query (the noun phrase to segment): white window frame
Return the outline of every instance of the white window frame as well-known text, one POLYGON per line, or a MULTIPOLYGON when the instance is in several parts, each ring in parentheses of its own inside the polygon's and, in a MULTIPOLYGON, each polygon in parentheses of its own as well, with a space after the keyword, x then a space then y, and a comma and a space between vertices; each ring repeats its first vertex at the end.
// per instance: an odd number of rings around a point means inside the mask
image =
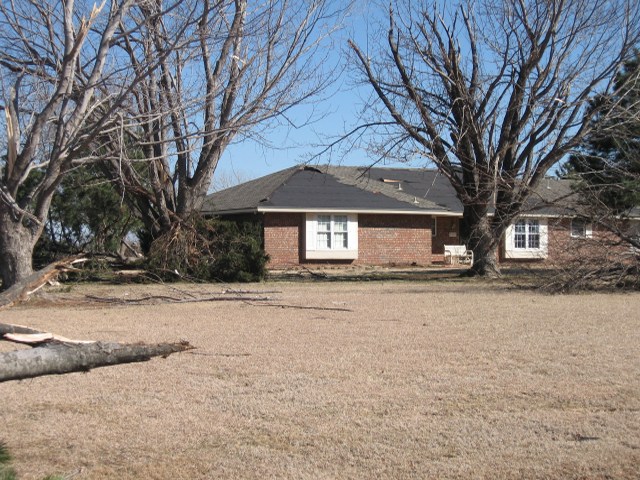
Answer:
POLYGON ((505 235, 505 258, 510 259, 527 259, 546 258, 548 253, 548 224, 546 218, 530 217, 522 217, 516 219, 507 229, 505 235), (525 234, 525 247, 516 247, 516 235, 521 235, 525 234), (538 247, 534 248, 530 246, 530 240, 532 235, 539 235, 538 247), (524 222, 525 228, 525 232, 519 232, 516 226, 519 222, 524 222), (537 224, 537 232, 534 232, 532 226, 537 224))
POLYGON ((306 224, 305 241, 306 245, 305 254, 306 259, 311 260, 352 260, 358 258, 358 222, 357 215, 337 212, 306 213, 306 224), (319 220, 323 219, 329 216, 329 230, 318 230, 319 220), (337 219, 339 220, 343 217, 346 217, 347 223, 346 231, 339 231, 337 219), (346 247, 335 240, 346 233, 346 247), (319 241, 319 234, 329 234, 329 241, 325 242, 319 241))
POLYGON ((578 218, 572 218, 570 226, 570 234, 571 238, 592 238, 592 227, 591 223, 590 223, 585 220, 578 218), (582 233, 574 233, 574 222, 581 222, 584 228, 582 233))

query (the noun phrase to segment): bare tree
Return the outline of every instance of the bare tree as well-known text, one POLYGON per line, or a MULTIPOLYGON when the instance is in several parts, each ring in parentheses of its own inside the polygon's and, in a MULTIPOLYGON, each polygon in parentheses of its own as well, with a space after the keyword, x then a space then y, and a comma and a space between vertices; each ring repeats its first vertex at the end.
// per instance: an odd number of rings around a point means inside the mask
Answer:
POLYGON ((163 0, 153 0, 135 10, 140 17, 155 16, 145 29, 134 31, 118 44, 134 68, 164 53, 176 30, 186 30, 183 45, 162 61, 159 69, 140 83, 132 93, 119 131, 115 130, 103 142, 113 150, 109 167, 113 179, 121 185, 140 214, 148 232, 155 238, 199 211, 221 156, 232 141, 240 141, 252 135, 259 137, 275 122, 290 122, 288 115, 290 109, 313 98, 332 80, 326 63, 330 50, 331 36, 341 12, 327 0, 268 0, 264 2, 250 2, 246 0, 186 0, 170 15, 154 15, 163 8, 163 0))
POLYGON ((599 107, 601 113, 591 120, 598 125, 584 140, 577 154, 571 156, 561 169, 562 174, 574 180, 574 189, 578 197, 577 210, 579 224, 591 226, 591 234, 580 243, 584 250, 588 251, 586 255, 572 245, 563 253, 570 261, 558 266, 556 276, 542 280, 543 286, 552 290, 571 290, 590 288, 631 288, 640 289, 640 52, 636 52, 617 75, 616 88, 610 95, 597 95, 592 100, 592 105, 599 107))
POLYGON ((425 3, 397 0, 389 11, 388 33, 372 53, 351 42, 354 62, 362 78, 375 92, 369 111, 377 128, 375 144, 386 155, 419 156, 433 163, 450 182, 464 206, 462 236, 475 253, 474 274, 498 275, 497 250, 506 228, 521 211, 523 204, 551 167, 574 151, 584 137, 598 127, 590 119, 604 113, 597 108, 588 109, 589 100, 596 93, 607 93, 613 88, 615 74, 638 43, 640 26, 640 5, 634 0, 487 0, 425 3))
POLYGON ((52 198, 66 172, 83 162, 95 159, 101 153, 92 149, 93 138, 109 125, 110 119, 126 97, 127 90, 149 72, 148 63, 134 71, 112 54, 115 41, 123 34, 123 26, 136 29, 126 15, 136 0, 105 0, 99 7, 85 1, 25 0, 18 2, 0 2, 0 109, 4 110, 3 123, 7 133, 4 156, 0 162, 0 272, 4 289, 31 275, 33 248, 42 232, 52 198))

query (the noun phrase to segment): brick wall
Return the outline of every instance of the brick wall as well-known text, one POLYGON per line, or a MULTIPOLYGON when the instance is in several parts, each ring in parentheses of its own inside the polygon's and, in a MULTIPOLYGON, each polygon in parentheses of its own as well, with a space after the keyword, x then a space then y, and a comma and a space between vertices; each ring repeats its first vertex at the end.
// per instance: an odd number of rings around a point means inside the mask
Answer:
POLYGON ((304 214, 290 213, 270 213, 264 215, 264 248, 266 253, 270 256, 269 267, 280 267, 294 264, 298 264, 301 257, 300 253, 303 243, 304 221, 304 214))
POLYGON ((629 249, 627 245, 618 245, 618 239, 609 232, 594 226, 591 238, 579 238, 571 237, 571 219, 549 219, 549 243, 547 263, 551 266, 577 260, 611 261, 620 260, 620 254, 628 253, 629 249))
POLYGON ((358 215, 359 241, 359 250, 358 259, 353 263, 368 265, 387 265, 391 264, 404 265, 414 264, 427 265, 431 263, 431 247, 432 237, 431 232, 432 218, 428 216, 410 215, 363 215, 358 215))
POLYGON ((615 240, 610 234, 596 228, 593 229, 591 238, 579 238, 571 237, 571 218, 549 218, 547 226, 548 244, 547 257, 543 259, 504 259, 504 237, 501 242, 499 259, 502 264, 537 264, 551 267, 560 266, 569 262, 582 259, 586 260, 599 258, 603 260, 618 255, 624 248, 620 249, 611 245, 615 240))
MULTIPOLYGON (((360 214, 358 218, 358 259, 353 261, 319 261, 315 263, 355 264, 366 265, 407 265, 411 264, 424 265, 442 261, 444 244, 460 244, 459 229, 460 219, 455 217, 438 217, 437 222, 437 235, 431 236, 432 217, 415 215, 374 215, 360 214)), ((269 267, 282 267, 300 264, 304 256, 305 215, 301 213, 270 213, 264 215, 264 247, 270 258, 269 267)), ((548 219, 548 259, 535 261, 533 263, 560 264, 572 258, 586 258, 607 255, 602 250, 612 248, 601 241, 604 233, 594 230, 592 239, 571 238, 570 233, 571 219, 548 219)), ((504 242, 499 249, 499 262, 504 263, 531 263, 531 260, 505 260, 504 255, 504 242)))
MULTIPOLYGON (((431 217, 406 215, 368 215, 360 214, 358 218, 358 259, 353 261, 320 261, 312 263, 358 264, 365 265, 407 265, 411 264, 426 265, 431 264, 431 217)), ((269 267, 283 267, 298 264, 304 257, 304 249, 305 215, 289 213, 266 213, 264 217, 264 246, 266 253, 270 256, 269 267)))
POLYGON ((444 245, 461 245, 459 229, 459 225, 461 220, 459 217, 438 217, 436 220, 436 235, 432 237, 433 247, 433 253, 439 257, 444 258, 444 245))

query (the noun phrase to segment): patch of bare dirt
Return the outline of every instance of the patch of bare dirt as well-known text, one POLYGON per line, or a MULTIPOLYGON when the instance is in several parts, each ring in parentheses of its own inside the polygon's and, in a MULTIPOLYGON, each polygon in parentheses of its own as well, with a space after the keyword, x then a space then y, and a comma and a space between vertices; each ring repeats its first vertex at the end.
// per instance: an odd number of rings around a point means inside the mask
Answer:
MULTIPOLYGON (((0 313, 1 321, 27 325, 73 338, 133 342, 190 341, 198 350, 140 364, 103 368, 89 372, 0 384, 2 415, 0 435, 14 454, 20 479, 39 479, 52 473, 90 479, 321 478, 449 478, 526 479, 531 478, 636 479, 640 474, 640 294, 603 294, 550 296, 462 282, 270 283, 245 287, 253 291, 267 290, 278 307, 252 302, 216 302, 121 304, 91 302, 86 296, 128 298, 177 294, 162 287, 136 285, 75 287, 0 313), (329 309, 297 309, 289 306, 333 307, 329 309)), ((179 287, 200 295, 220 295, 221 286, 179 287)), ((1 351, 22 347, 0 342, 1 351)))

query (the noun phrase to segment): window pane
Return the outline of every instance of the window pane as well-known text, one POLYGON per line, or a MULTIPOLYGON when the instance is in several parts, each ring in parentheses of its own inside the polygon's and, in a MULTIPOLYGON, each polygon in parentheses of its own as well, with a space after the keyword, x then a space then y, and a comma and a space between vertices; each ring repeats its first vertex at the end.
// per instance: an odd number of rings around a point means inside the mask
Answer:
POLYGON ((338 232, 334 234, 334 248, 339 249, 347 249, 347 233, 345 232, 338 232))
POLYGON ((526 235, 517 233, 514 236, 514 248, 517 248, 522 249, 526 248, 526 235))
POLYGON ((540 247, 540 235, 538 234, 531 234, 529 235, 528 248, 533 249, 539 249, 540 247))
POLYGON ((529 220, 528 223, 528 229, 530 234, 538 234, 539 232, 539 221, 537 220, 529 220))
POLYGON ((318 215, 317 226, 317 231, 320 232, 330 232, 331 224, 331 217, 328 215, 318 215))
POLYGON ((574 237, 586 237, 586 224, 583 220, 577 219, 573 219, 571 223, 571 236, 574 237))
POLYGON ((316 240, 317 249, 327 250, 336 249, 348 249, 348 215, 317 215, 316 240))
POLYGON ((525 233, 526 231, 526 225, 525 221, 521 220, 517 221, 514 227, 514 230, 516 234, 525 233))
POLYGON ((347 232, 347 216, 340 215, 336 215, 335 217, 334 215, 334 231, 337 232, 347 232))
POLYGON ((317 248, 320 249, 330 249, 331 247, 330 237, 331 233, 318 232, 317 235, 317 248))

